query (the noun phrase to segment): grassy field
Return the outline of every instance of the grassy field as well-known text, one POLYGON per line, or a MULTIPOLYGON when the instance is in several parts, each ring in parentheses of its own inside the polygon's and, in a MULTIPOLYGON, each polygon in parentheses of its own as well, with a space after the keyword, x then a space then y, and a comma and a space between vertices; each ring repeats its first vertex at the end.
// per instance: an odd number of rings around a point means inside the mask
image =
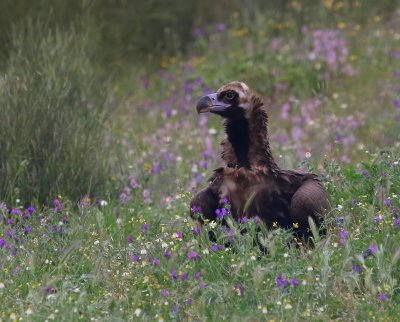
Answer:
POLYGON ((15 28, 8 52, 9 56, 1 65, 0 90, 1 115, 0 154, 0 321, 331 321, 396 321, 400 313, 400 133, 400 11, 393 10, 380 14, 361 1, 351 1, 351 11, 340 1, 323 1, 317 15, 325 21, 300 24, 301 3, 292 0, 285 19, 277 21, 261 13, 249 16, 234 10, 224 21, 198 26, 192 30, 193 41, 183 50, 165 54, 157 65, 131 64, 118 58, 114 73, 96 59, 99 49, 95 19, 65 28, 55 29, 31 21, 22 28, 15 28), (262 232, 261 239, 270 252, 265 256, 253 242, 260 223, 254 217, 241 224, 229 219, 229 229, 222 229, 218 222, 207 222, 202 232, 192 228, 188 207, 193 193, 205 185, 207 178, 220 163, 218 145, 224 134, 219 117, 196 115, 195 105, 198 98, 233 80, 244 81, 265 99, 269 108, 269 133, 274 155, 281 167, 308 170, 318 174, 329 192, 332 208, 325 223, 327 234, 323 237, 315 236, 316 247, 290 247, 291 232, 280 229, 262 232), (207 237, 208 230, 216 232, 218 243, 211 243, 207 237), (228 248, 223 246, 228 239, 232 245, 228 248))

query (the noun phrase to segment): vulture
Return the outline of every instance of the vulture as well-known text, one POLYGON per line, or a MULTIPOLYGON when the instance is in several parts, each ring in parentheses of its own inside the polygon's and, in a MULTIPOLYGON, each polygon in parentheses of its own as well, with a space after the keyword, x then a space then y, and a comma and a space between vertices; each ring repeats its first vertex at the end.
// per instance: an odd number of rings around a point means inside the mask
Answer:
POLYGON ((245 217, 249 218, 257 216, 262 220, 268 229, 279 226, 283 228, 292 229, 296 237, 306 241, 312 236, 309 217, 313 220, 316 226, 320 227, 330 206, 327 193, 323 185, 316 175, 311 173, 304 173, 292 170, 281 169, 273 157, 269 143, 267 127, 268 119, 266 108, 261 98, 252 92, 244 82, 234 81, 223 86, 216 92, 203 97, 198 102, 196 108, 198 113, 211 113, 219 115, 224 119, 225 137, 221 143, 222 150, 221 155, 223 165, 215 170, 209 179, 207 186, 195 194, 190 204, 190 215, 195 221, 196 226, 202 225, 205 219, 212 221, 216 219, 218 210, 222 208, 227 197, 231 205, 230 214, 238 221, 245 217))

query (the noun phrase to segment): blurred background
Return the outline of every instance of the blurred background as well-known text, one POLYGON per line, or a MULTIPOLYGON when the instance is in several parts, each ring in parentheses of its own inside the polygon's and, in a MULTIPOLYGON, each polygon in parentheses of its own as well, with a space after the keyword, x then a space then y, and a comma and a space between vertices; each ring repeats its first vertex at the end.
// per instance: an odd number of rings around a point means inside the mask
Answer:
POLYGON ((400 93, 399 1, 336 0, 216 1, 155 0, 143 1, 114 0, 80 1, 42 0, 33 1, 1 0, 0 5, 0 181, 0 199, 45 202, 60 194, 75 201, 85 195, 117 198, 124 205, 137 195, 148 203, 169 200, 176 193, 195 190, 203 185, 212 168, 218 165, 218 143, 224 135, 219 118, 194 115, 194 105, 199 97, 232 80, 243 80, 266 100, 270 114, 270 138, 275 156, 283 167, 311 167, 322 174, 327 160, 358 168, 367 151, 399 147, 400 93))

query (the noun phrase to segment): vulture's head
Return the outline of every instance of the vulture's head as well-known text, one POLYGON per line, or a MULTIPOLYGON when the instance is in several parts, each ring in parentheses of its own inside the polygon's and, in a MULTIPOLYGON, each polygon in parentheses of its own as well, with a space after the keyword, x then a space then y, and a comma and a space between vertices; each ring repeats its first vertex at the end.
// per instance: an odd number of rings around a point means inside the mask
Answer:
POLYGON ((234 81, 223 86, 215 93, 210 94, 201 98, 197 104, 196 108, 198 113, 204 113, 208 112, 217 114, 227 119, 239 119, 245 117, 246 113, 249 108, 253 94, 249 88, 244 82, 234 81))

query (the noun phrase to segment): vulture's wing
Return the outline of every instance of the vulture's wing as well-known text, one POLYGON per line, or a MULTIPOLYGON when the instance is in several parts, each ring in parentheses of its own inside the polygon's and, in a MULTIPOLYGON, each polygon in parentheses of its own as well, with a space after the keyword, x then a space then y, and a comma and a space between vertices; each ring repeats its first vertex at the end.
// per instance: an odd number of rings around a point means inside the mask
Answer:
POLYGON ((308 173, 301 173, 290 170, 282 170, 282 175, 286 180, 294 182, 294 186, 296 189, 292 195, 289 207, 289 211, 291 220, 296 227, 298 223, 298 229, 302 236, 313 236, 309 230, 308 216, 312 218, 317 226, 318 228, 323 221, 324 217, 329 209, 330 205, 327 193, 323 185, 316 175, 308 173))
POLYGON ((193 219, 197 220, 202 224, 202 220, 199 218, 199 214, 201 214, 203 218, 211 221, 216 219, 216 211, 219 207, 219 193, 216 187, 216 183, 222 181, 223 173, 223 168, 215 169, 213 175, 209 179, 209 185, 205 188, 196 193, 196 194, 191 201, 190 206, 190 214, 193 219))

